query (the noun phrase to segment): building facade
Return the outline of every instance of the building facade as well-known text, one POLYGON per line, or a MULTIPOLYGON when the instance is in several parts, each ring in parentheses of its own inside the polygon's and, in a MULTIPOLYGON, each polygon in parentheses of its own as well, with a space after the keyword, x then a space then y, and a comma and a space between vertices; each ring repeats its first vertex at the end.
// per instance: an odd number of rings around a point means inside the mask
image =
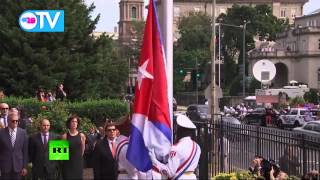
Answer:
POLYGON ((134 30, 131 25, 133 21, 143 21, 144 19, 144 0, 120 0, 119 5, 120 12, 120 16, 118 24, 119 28, 119 39, 120 43, 130 43, 132 40, 134 34, 134 30))
MULTIPOLYGON (((262 4, 267 4, 272 7, 273 15, 281 19, 285 19, 288 18, 290 23, 292 24, 295 17, 302 16, 303 12, 303 5, 309 0, 216 0, 216 17, 222 13, 226 13, 228 8, 231 8, 235 4, 241 5, 254 6, 262 4)), ((173 28, 174 32, 174 40, 177 40, 179 37, 177 26, 180 17, 187 16, 191 12, 204 12, 208 14, 208 15, 212 15, 212 0, 173 0, 173 16, 174 23, 173 28)))
POLYGON ((293 27, 284 32, 277 35, 276 43, 270 44, 266 44, 256 48, 249 53, 249 71, 252 76, 252 68, 255 62, 262 59, 267 59, 273 62, 276 67, 276 76, 273 81, 274 87, 281 87, 288 84, 289 80, 295 80, 299 82, 306 83, 311 88, 320 89, 320 11, 305 16, 297 17, 293 27))
MULTIPOLYGON (((118 24, 119 33, 118 39, 120 44, 128 47, 132 47, 136 40, 136 36, 137 32, 135 32, 135 30, 132 25, 133 22, 138 21, 144 21, 144 0, 120 0, 119 4, 120 16, 118 24)), ((129 75, 128 73, 127 92, 128 94, 134 93, 135 81, 136 83, 137 75, 137 68, 136 68, 138 60, 137 57, 129 57, 128 60, 128 67, 129 75)))

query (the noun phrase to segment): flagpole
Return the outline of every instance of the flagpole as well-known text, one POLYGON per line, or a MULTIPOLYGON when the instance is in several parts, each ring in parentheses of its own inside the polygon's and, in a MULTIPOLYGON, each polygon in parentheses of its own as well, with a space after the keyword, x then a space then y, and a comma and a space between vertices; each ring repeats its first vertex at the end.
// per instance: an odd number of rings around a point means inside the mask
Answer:
POLYGON ((161 0, 160 13, 161 25, 161 29, 163 37, 164 43, 164 48, 166 60, 166 64, 168 93, 168 98, 170 114, 171 122, 171 127, 173 127, 173 109, 172 105, 173 101, 173 32, 172 34, 173 28, 173 1, 171 0, 161 0))
POLYGON ((211 79, 211 116, 213 121, 214 121, 216 105, 216 100, 215 102, 216 96, 215 90, 216 74, 215 64, 216 54, 215 52, 216 48, 216 29, 215 25, 216 21, 215 10, 216 4, 216 0, 212 0, 212 42, 212 46, 211 54, 212 52, 211 61, 212 68, 211 79))

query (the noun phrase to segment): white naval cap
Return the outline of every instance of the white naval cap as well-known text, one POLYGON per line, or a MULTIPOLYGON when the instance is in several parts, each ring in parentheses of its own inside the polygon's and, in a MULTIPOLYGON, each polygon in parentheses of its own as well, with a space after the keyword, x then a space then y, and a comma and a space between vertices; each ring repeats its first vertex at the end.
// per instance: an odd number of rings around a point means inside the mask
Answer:
POLYGON ((177 124, 182 127, 190 129, 196 129, 196 126, 194 124, 187 116, 181 114, 177 116, 177 124))

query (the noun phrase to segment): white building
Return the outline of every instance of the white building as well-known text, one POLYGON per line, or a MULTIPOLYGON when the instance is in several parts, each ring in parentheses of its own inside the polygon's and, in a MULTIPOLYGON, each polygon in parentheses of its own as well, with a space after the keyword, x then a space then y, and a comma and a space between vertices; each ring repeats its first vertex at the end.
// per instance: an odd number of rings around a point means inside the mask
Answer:
POLYGON ((289 80, 295 80, 299 82, 306 83, 311 88, 320 89, 320 10, 308 15, 299 17, 296 18, 293 27, 284 32, 277 35, 276 43, 271 44, 266 42, 249 53, 249 72, 252 76, 252 68, 255 62, 262 59, 267 59, 271 61, 275 64, 277 72, 275 79, 273 81, 274 87, 281 87, 288 84, 289 80))

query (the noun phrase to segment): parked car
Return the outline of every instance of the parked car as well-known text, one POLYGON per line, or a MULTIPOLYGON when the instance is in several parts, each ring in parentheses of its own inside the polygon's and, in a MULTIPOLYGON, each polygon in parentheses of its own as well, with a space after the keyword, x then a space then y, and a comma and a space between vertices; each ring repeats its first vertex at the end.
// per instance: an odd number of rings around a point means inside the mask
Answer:
MULTIPOLYGON (((247 113, 243 120, 245 124, 254 124, 264 126, 266 126, 265 118, 266 114, 266 108, 262 107, 258 107, 260 108, 256 108, 252 111, 247 113)), ((273 109, 272 112, 272 124, 276 124, 277 122, 277 121, 279 114, 280 113, 273 109)))
POLYGON ((302 134, 309 136, 318 137, 320 137, 320 121, 311 121, 313 122, 309 122, 305 123, 302 127, 297 127, 292 130, 295 132, 296 132, 301 135, 302 134))
POLYGON ((187 107, 186 115, 193 121, 205 121, 211 118, 211 115, 209 113, 209 109, 208 105, 198 104, 192 104, 187 107))
POLYGON ((318 117, 317 116, 319 112, 319 110, 311 110, 303 108, 292 108, 289 112, 289 113, 285 115, 281 115, 279 118, 279 122, 278 123, 280 128, 285 127, 298 127, 303 125, 307 122, 315 121, 318 117))

